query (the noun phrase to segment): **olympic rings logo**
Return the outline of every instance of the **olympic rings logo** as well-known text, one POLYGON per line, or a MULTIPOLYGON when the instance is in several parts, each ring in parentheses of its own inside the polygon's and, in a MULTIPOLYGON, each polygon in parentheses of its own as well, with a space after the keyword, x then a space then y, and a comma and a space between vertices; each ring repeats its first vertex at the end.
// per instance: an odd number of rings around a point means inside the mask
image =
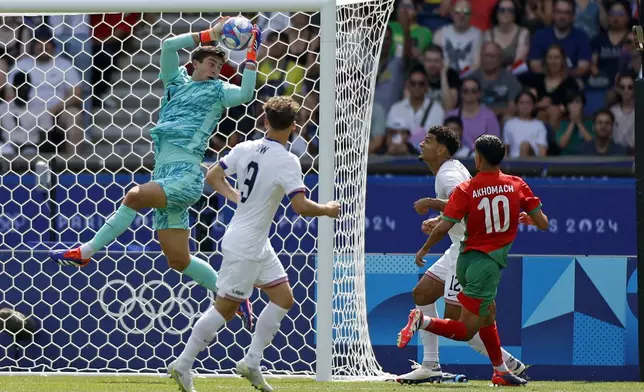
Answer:
MULTIPOLYGON (((136 290, 127 280, 115 279, 110 281, 98 292, 98 298, 101 306, 105 313, 117 320, 121 329, 127 333, 136 334, 146 334, 155 327, 155 322, 159 323, 161 332, 176 335, 180 335, 191 329, 195 319, 201 314, 189 300, 189 290, 198 283, 191 281, 186 284, 182 284, 176 296, 172 287, 167 283, 161 280, 154 280, 146 282, 136 290), (120 304, 118 312, 111 311, 104 299, 107 290, 113 290, 115 294, 122 289, 126 289, 129 293, 128 298, 120 304), (150 320, 147 326, 140 328, 136 326, 131 327, 126 324, 126 316, 130 315, 138 304, 143 314, 150 320), (178 306, 179 313, 188 319, 187 325, 181 329, 177 329, 172 325, 168 325, 164 319, 171 318, 175 305, 178 306), (157 308, 155 303, 158 296, 157 289, 167 290, 168 298, 157 308), (149 289, 151 294, 149 299, 145 295, 149 289)), ((208 297, 214 302, 214 294, 210 291, 208 297)))

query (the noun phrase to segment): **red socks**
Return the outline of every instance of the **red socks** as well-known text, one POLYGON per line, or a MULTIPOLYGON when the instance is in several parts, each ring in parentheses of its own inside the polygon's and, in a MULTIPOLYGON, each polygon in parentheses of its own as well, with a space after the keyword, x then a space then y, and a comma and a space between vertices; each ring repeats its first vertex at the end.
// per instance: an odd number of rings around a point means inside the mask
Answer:
POLYGON ((465 324, 457 320, 432 318, 430 324, 424 329, 430 332, 450 339, 460 341, 464 341, 468 340, 468 332, 465 324))
MULTIPOLYGON (((459 321, 448 319, 442 319, 432 318, 430 324, 424 329, 430 332, 457 341, 464 341, 469 340, 467 328, 465 324, 459 321)), ((496 323, 489 326, 481 328, 479 331, 480 336, 486 348, 489 358, 494 366, 501 366, 504 362, 502 357, 501 346, 496 323)))
POLYGON ((479 330, 479 335, 485 346, 489 357, 491 361, 494 366, 500 366, 504 362, 502 358, 500 339, 498 333, 496 323, 492 324, 492 325, 484 327, 479 330))

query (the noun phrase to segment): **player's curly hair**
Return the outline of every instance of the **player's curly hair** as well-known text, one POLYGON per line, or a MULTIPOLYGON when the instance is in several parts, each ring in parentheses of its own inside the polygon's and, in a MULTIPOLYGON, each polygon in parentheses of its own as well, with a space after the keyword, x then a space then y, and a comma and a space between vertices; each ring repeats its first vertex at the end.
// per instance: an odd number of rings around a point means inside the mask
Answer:
POLYGON ((192 52, 191 57, 191 61, 197 61, 201 63, 208 57, 213 57, 222 59, 224 63, 227 61, 227 57, 226 52, 222 49, 216 46, 201 46, 192 52))
POLYGON ((454 131, 448 127, 443 125, 436 125, 431 127, 428 131, 428 133, 434 135, 436 139, 437 143, 441 144, 446 147, 451 157, 458 151, 460 147, 460 143, 458 135, 454 131))
POLYGON ((288 96, 278 96, 270 98, 264 105, 263 108, 266 114, 267 120, 272 130, 280 131, 281 130, 290 130, 300 108, 300 105, 292 98, 288 96))
POLYGON ((493 166, 499 165, 505 156, 505 146, 501 139, 496 136, 488 134, 483 134, 476 139, 475 144, 475 149, 487 163, 493 166))

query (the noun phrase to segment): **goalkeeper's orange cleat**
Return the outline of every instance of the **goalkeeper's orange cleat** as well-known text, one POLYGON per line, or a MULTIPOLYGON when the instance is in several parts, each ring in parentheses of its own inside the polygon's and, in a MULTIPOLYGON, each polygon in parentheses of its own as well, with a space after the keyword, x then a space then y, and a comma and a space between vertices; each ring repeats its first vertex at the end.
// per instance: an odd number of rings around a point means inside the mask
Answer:
POLYGON ((67 250, 54 250, 50 251, 50 257, 57 263, 62 266, 70 266, 83 267, 87 265, 90 261, 90 259, 82 259, 80 248, 81 247, 67 250))

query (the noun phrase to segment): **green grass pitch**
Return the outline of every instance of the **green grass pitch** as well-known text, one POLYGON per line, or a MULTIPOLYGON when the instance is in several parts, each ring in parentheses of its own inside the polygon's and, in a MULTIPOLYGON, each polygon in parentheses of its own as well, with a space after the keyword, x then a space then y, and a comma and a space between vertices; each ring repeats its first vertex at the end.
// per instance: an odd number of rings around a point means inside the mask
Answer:
MULTIPOLYGON (((147 377, 47 376, 0 376, 0 392, 166 392, 177 392, 177 387, 169 378, 147 377)), ((320 383, 306 379, 268 379, 276 392, 313 392, 322 391, 345 392, 382 392, 386 391, 399 392, 425 392, 444 391, 448 392, 473 391, 490 391, 491 387, 489 381, 472 381, 466 384, 445 383, 438 385, 427 384, 411 386, 402 386, 392 382, 372 382, 352 383, 346 382, 320 383)), ((516 390, 527 392, 531 391, 546 392, 633 392, 644 391, 644 383, 599 383, 577 382, 532 382, 527 386, 516 390)), ((234 378, 197 378, 194 383, 198 392, 218 391, 241 392, 251 392, 255 391, 246 380, 234 378)))

